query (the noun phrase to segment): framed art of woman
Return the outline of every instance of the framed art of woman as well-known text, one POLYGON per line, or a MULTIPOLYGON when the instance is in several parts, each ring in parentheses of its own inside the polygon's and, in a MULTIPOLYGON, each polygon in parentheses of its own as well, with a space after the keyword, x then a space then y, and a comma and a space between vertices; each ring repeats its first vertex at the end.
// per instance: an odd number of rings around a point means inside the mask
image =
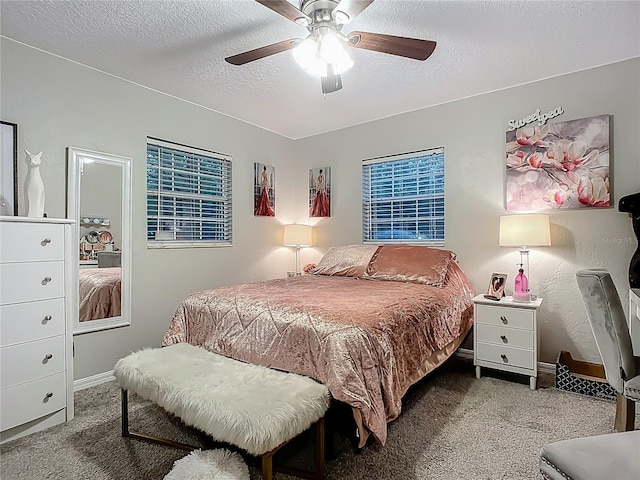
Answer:
POLYGON ((275 216, 275 203, 273 187, 275 173, 275 169, 266 165, 258 163, 255 163, 254 200, 254 216, 275 216))
POLYGON ((310 206, 309 215, 311 217, 330 217, 330 187, 331 183, 330 178, 330 167, 310 170, 309 183, 310 206))

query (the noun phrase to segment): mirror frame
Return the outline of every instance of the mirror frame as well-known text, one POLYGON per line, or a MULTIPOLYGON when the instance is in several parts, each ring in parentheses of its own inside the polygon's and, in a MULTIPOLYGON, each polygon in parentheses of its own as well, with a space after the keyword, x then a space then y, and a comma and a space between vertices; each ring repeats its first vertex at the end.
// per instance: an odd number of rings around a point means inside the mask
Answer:
MULTIPOLYGON (((75 335, 131 325, 131 178, 131 158, 73 147, 67 147, 67 218, 75 220, 73 238, 79 240, 81 207, 80 209, 81 173, 82 158, 90 158, 93 162, 122 168, 122 206, 121 287, 121 316, 81 322, 77 310, 75 315, 73 333, 75 335)), ((79 263, 78 263, 73 281, 74 289, 72 296, 73 305, 79 310, 79 263)))

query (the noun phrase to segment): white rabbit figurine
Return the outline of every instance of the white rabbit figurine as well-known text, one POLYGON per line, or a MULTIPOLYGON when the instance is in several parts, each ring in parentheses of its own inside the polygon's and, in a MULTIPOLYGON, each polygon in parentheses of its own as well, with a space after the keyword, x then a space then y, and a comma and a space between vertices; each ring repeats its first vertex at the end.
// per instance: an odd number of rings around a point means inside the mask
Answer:
POLYGON ((27 216, 30 217, 42 218, 44 216, 45 198, 44 184, 40 172, 41 158, 42 152, 34 155, 25 150, 28 169, 24 185, 25 189, 25 197, 27 208, 27 216))

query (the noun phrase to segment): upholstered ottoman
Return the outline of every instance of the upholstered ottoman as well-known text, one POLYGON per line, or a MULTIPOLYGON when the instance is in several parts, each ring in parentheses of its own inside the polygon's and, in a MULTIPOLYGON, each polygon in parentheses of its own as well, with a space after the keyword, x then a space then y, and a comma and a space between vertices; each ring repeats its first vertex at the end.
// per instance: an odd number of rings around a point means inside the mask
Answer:
POLYGON ((550 480, 640 480, 640 431, 625 432, 601 435, 566 440, 544 445, 542 449, 539 464, 540 470, 544 478, 550 480))

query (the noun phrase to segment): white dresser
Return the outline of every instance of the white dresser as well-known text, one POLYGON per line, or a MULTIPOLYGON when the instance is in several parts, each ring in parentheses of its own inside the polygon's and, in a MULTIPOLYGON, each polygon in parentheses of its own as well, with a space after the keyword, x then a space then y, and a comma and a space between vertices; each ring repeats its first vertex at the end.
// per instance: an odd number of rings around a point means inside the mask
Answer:
POLYGON ((77 243, 72 237, 73 220, 57 219, 37 219, 22 217, 0 217, 0 442, 6 442, 72 419, 74 414, 73 401, 73 343, 72 330, 76 308, 72 305, 77 243))
POLYGON ((474 298, 474 364, 476 368, 476 377, 481 378, 481 366, 530 376, 530 388, 535 391, 538 371, 538 352, 537 311, 543 300, 539 299, 526 303, 513 301, 513 297, 505 297, 498 301, 487 299, 481 294, 474 298))

